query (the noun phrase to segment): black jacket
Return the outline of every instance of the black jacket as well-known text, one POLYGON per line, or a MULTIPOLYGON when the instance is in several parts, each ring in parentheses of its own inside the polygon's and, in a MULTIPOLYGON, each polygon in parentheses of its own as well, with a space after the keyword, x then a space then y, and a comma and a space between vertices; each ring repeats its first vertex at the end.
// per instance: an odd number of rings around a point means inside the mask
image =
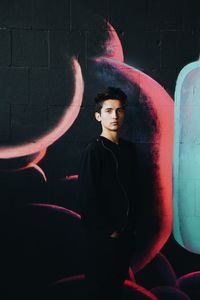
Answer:
POLYGON ((121 138, 118 145, 114 143, 106 138, 100 136, 93 139, 85 148, 82 154, 79 177, 79 195, 81 207, 80 210, 83 224, 88 231, 92 231, 97 230, 102 233, 107 235, 115 231, 122 231, 125 229, 134 230, 135 214, 135 210, 134 205, 136 201, 137 177, 136 156, 135 145, 132 143, 121 138))

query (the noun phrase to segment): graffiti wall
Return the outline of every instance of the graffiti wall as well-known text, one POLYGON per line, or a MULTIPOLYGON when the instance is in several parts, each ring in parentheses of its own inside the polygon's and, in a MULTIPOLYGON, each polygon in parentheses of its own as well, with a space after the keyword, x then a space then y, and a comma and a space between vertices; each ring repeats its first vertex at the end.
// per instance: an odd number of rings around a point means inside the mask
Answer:
POLYGON ((63 299, 66 295, 72 299, 80 299, 84 290, 84 274, 83 237, 80 222, 80 204, 77 196, 81 154, 86 144, 94 137, 100 134, 101 129, 94 117, 94 98, 100 89, 110 86, 119 87, 128 95, 126 118, 121 131, 121 137, 135 143, 137 154, 139 191, 134 198, 140 199, 137 237, 138 251, 132 258, 129 276, 124 284, 127 296, 136 299, 200 299, 200 241, 199 226, 200 222, 199 153, 199 53, 200 45, 198 5, 195 1, 122 1, 104 0, 99 2, 75 0, 46 1, 2 0, 0 6, 0 124, 1 248, 2 258, 0 296, 10 299, 21 297, 28 299, 63 299))

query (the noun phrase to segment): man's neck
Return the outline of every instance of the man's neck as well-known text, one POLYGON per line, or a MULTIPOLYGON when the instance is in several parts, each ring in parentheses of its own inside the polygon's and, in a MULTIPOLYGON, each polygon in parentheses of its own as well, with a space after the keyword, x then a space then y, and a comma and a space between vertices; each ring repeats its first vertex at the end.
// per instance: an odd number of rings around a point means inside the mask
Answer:
POLYGON ((114 143, 118 144, 119 142, 119 132, 115 131, 111 132, 104 132, 104 131, 99 135, 102 136, 108 139, 114 143))

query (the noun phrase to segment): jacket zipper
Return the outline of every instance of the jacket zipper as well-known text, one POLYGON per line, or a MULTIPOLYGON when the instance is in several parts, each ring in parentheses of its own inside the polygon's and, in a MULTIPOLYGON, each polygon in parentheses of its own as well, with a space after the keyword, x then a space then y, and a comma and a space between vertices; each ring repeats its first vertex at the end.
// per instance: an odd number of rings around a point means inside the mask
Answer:
MULTIPOLYGON (((127 196, 127 194, 123 186, 120 181, 118 174, 118 162, 116 157, 112 150, 105 146, 103 141, 101 139, 101 142, 104 148, 111 152, 112 155, 116 163, 116 176, 117 174, 118 181, 124 194, 127 201, 127 209, 126 214, 128 217, 130 208, 129 200, 127 196)), ((122 229, 123 231, 123 228, 122 229)))

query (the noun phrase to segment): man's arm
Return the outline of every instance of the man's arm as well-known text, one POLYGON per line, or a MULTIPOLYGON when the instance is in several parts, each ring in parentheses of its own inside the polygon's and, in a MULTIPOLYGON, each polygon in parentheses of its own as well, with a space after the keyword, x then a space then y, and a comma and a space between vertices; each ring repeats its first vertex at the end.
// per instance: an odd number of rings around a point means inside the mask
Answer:
POLYGON ((102 204, 103 199, 101 199, 101 181, 103 174, 102 165, 100 157, 100 154, 98 150, 88 146, 83 152, 81 159, 79 179, 79 198, 81 209, 81 215, 83 223, 87 230, 93 232, 96 230, 105 234, 109 236, 114 230, 113 230, 108 218, 107 219, 106 212, 102 204))

